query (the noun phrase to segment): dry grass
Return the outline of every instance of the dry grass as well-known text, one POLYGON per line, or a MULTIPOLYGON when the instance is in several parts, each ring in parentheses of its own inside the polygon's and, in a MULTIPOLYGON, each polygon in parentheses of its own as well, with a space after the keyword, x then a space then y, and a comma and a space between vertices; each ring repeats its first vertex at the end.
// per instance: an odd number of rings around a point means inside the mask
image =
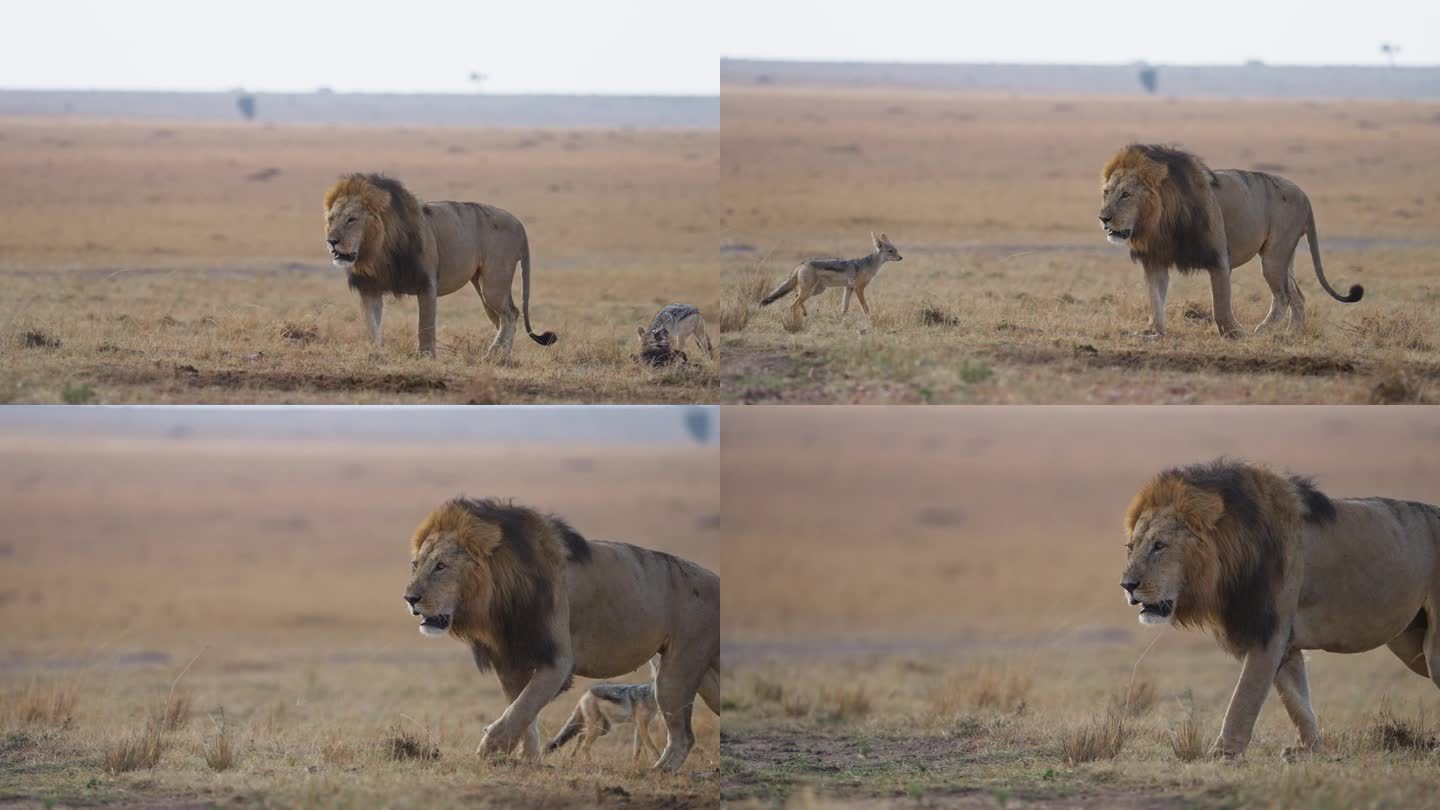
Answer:
POLYGON ((1198 720, 1193 705, 1183 715, 1173 730, 1168 732, 1171 753, 1181 762, 1193 762, 1206 753, 1208 741, 1205 736, 1202 725, 1198 720))
MULTIPOLYGON (((476 440, 347 442, 108 438, 102 441, 0 432, 0 510, 7 518, 0 562, 6 576, 45 596, 41 611, 30 598, 0 599, 6 666, 0 668, 0 795, 67 806, 191 801, 268 806, 568 807, 625 792, 636 807, 715 805, 720 720, 702 705, 693 712, 698 744, 680 775, 654 774, 632 762, 627 734, 609 735, 596 744, 590 766, 549 759, 540 767, 480 762, 474 755, 481 733, 509 704, 495 675, 478 673, 463 644, 420 637, 412 618, 392 608, 408 577, 406 537, 435 502, 458 493, 505 495, 565 515, 582 533, 659 548, 714 568, 720 563, 718 461, 713 448, 619 448, 584 444, 501 447, 476 440)), ((540 713, 543 734, 554 735, 590 681, 577 677, 575 686, 540 713)), ((647 667, 619 680, 644 681, 647 667)), ((431 414, 432 427, 451 417, 431 414)))
MULTIPOLYGON (((1051 99, 979 97, 951 93, 726 86, 721 184, 725 234, 731 244, 751 247, 722 256, 721 308, 731 313, 724 337, 723 401, 825 403, 1368 403, 1392 364, 1409 375, 1403 390, 1377 393, 1376 402, 1429 402, 1423 384, 1440 376, 1440 316, 1431 304, 1440 294, 1431 270, 1439 258, 1440 166, 1430 159, 1440 107, 1433 103, 1267 102, 1186 99, 1158 105, 1147 99, 1069 99, 1059 112, 1051 99), (1099 168, 1120 144, 1136 139, 1182 143, 1218 167, 1247 168, 1283 155, 1285 175, 1305 188, 1316 207, 1326 272, 1333 283, 1368 287, 1362 303, 1342 305, 1319 291, 1303 244, 1296 265, 1297 280, 1307 295, 1307 331, 1226 341, 1213 331, 1208 279, 1201 275, 1171 279, 1168 338, 1158 342, 1138 336, 1149 314, 1143 280, 1122 249, 1105 245, 1095 224, 1099 168), (752 304, 803 257, 862 252, 867 232, 885 228, 906 258, 885 268, 866 293, 875 317, 839 316, 840 294, 832 289, 807 303, 812 315, 802 323, 789 319, 784 300, 759 311, 752 304), (1351 118, 1360 107, 1379 129, 1357 128, 1351 118)), ((1235 311, 1241 323, 1254 328, 1268 311, 1269 294, 1256 260, 1234 271, 1235 311)))
POLYGON ((206 745, 204 752, 205 763, 212 771, 219 772, 231 769, 235 764, 237 753, 236 744, 232 730, 226 720, 222 708, 216 727, 216 732, 206 745))
POLYGON ((173 123, 163 139, 147 124, 0 120, 0 175, 31 178, 0 190, 0 261, 0 402, 327 403, 463 402, 714 402, 718 391, 717 362, 705 361, 684 374, 655 378, 629 362, 636 328, 673 300, 694 304, 712 318, 719 309, 713 195, 718 133, 697 131, 539 131, 523 136, 507 130, 266 127, 173 123), (325 189, 342 171, 383 167, 427 199, 483 200, 511 210, 526 223, 534 256, 531 314, 536 329, 558 331, 559 343, 543 349, 520 334, 509 362, 483 359, 494 330, 470 287, 439 300, 438 358, 418 358, 415 300, 386 301, 383 350, 372 357, 356 298, 324 253, 318 204, 325 189), (456 144, 472 156, 488 156, 484 173, 457 171, 456 144), (283 167, 282 173, 262 184, 245 179, 249 162, 283 167))
POLYGON ((105 772, 113 776, 130 771, 153 768, 159 763, 169 744, 164 732, 151 722, 145 725, 141 731, 129 733, 113 741, 106 746, 103 753, 105 772))
POLYGON ((80 689, 79 683, 73 679, 43 679, 33 678, 23 687, 0 693, 0 719, 6 727, 36 726, 63 729, 71 724, 80 689))
POLYGON ((1110 710, 1101 718, 1088 720, 1068 730, 1061 735, 1060 742, 1065 762, 1074 765, 1115 758, 1123 751, 1129 731, 1123 712, 1110 710))
POLYGON ((1242 762, 1209 758, 1241 667, 1203 632, 1141 627, 1116 586, 1125 556, 1117 528, 1135 491, 1160 469, 1225 454, 1312 476, 1333 498, 1372 495, 1431 501, 1440 479, 1433 457, 1437 415, 1426 410, 1355 407, 1180 408, 728 408, 721 476, 726 570, 722 632, 727 648, 723 792, 732 807, 776 806, 806 788, 825 801, 885 806, 903 798, 937 808, 977 806, 996 797, 1023 797, 1027 806, 1344 808, 1424 806, 1432 802, 1436 755, 1429 752, 1440 694, 1384 648, 1355 656, 1314 652, 1308 659, 1309 684, 1325 738, 1316 754, 1282 756, 1298 739, 1284 707, 1271 692, 1242 762), (819 696, 838 687, 866 697, 869 711, 840 722, 827 714, 819 696), (796 711, 781 710, 793 693, 796 711), (1379 711, 1387 695, 1396 710, 1379 711))
POLYGON ((191 699, 188 693, 184 691, 172 691, 167 694, 165 698, 157 701, 152 707, 149 720, 152 725, 164 732, 170 732, 177 731, 185 727, 189 720, 191 709, 191 699))

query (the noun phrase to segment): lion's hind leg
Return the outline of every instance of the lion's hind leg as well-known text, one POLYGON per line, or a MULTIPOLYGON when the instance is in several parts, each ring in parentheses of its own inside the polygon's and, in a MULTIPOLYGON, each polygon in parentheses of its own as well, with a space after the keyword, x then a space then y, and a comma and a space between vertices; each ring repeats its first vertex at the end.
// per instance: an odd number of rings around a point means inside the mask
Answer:
POLYGON ((693 704, 705 673, 705 666, 695 666, 696 662, 688 660, 685 651, 672 646, 662 657, 655 682, 656 700, 667 729, 667 745, 653 768, 673 773, 679 771, 694 744, 692 724, 693 704))
POLYGON ((1394 654, 1411 670, 1422 677, 1430 678, 1430 673, 1426 663, 1425 642, 1427 628, 1426 613, 1422 610, 1406 630, 1388 642, 1386 646, 1394 654))
POLYGON ((1265 318, 1254 330, 1258 334, 1278 326, 1289 314, 1292 331, 1298 334, 1304 331, 1304 299, 1294 278, 1293 269, 1294 249, 1293 245, 1288 253, 1277 250, 1268 250, 1261 253, 1262 272, 1272 295, 1271 306, 1265 318))

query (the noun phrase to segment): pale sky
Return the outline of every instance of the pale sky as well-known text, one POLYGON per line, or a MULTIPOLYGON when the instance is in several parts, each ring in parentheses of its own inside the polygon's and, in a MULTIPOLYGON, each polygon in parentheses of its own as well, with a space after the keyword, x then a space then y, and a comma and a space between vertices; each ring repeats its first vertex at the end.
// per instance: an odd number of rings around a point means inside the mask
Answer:
POLYGON ((827 61, 992 62, 1120 64, 1143 60, 1159 64, 1238 64, 1253 58, 1272 64, 1387 64, 1379 46, 1383 41, 1401 45, 1396 64, 1440 65, 1440 0, 1150 0, 1110 2, 1083 0, 774 0, 725 0, 720 25, 721 54, 726 57, 827 61))
POLYGON ((0 0, 0 89, 139 89, 309 91, 325 85, 337 91, 472 92, 471 72, 489 74, 483 89, 495 93, 536 93, 716 95, 719 91, 716 19, 720 0, 620 0, 613 2, 555 0, 226 0, 0 0))

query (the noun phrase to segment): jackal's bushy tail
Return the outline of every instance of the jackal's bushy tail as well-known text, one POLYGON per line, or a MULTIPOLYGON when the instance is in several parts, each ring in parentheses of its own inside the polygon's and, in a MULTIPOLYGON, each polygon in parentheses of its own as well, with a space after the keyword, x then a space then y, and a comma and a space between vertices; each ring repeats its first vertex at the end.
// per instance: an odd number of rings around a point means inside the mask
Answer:
POLYGON ((546 747, 547 753, 551 753, 563 746, 583 729, 584 722, 583 715, 578 705, 562 728, 546 747))
POLYGON ((796 287, 798 280, 798 272, 791 274, 789 278, 761 301, 761 306, 767 306, 791 291, 796 287))

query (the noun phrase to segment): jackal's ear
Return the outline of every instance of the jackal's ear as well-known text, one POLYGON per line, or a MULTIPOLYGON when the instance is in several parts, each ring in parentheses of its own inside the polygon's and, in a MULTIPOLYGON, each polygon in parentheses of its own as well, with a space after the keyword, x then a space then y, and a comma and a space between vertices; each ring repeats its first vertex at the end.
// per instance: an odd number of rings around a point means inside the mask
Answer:
POLYGON ((882 232, 879 237, 879 243, 889 244, 889 240, 887 235, 882 232))

